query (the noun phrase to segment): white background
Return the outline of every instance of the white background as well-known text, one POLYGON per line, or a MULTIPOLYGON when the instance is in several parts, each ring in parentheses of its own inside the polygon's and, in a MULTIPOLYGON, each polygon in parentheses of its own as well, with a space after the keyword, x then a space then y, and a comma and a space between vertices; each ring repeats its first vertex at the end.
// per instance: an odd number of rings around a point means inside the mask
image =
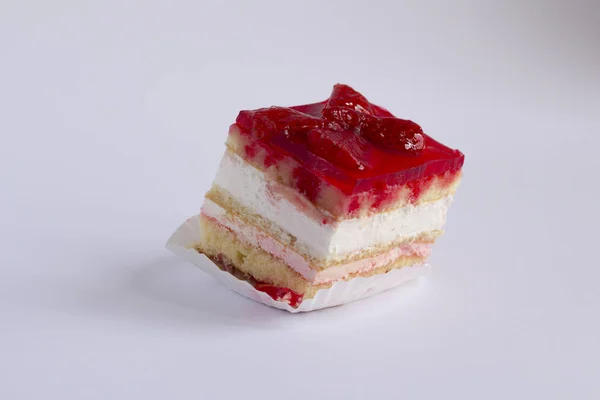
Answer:
POLYGON ((319 1, 1 1, 0 7, 0 399, 446 399, 600 399, 600 266, 598 262, 600 107, 600 4, 596 1, 481 1, 477 2, 319 1), (436 244, 431 260, 435 270, 427 281, 339 308, 295 316, 251 302, 231 292, 163 248, 168 237, 186 217, 196 213, 215 173, 228 126, 242 108, 305 103, 325 99, 336 81, 349 84, 399 116, 417 120, 429 134, 466 154, 464 179, 451 210, 445 236, 436 244))

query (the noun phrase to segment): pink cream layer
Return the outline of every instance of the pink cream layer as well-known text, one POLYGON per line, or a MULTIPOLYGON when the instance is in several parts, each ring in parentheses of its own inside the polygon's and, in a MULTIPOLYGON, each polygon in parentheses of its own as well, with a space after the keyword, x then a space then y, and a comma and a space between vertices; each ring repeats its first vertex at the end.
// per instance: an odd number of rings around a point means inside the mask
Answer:
POLYGON ((305 258, 291 248, 281 243, 257 228, 238 219, 233 219, 213 202, 209 207, 203 207, 202 215, 223 227, 235 233, 238 239, 251 246, 259 247, 273 256, 281 260, 311 283, 328 283, 346 278, 352 273, 364 273, 376 268, 384 266, 403 256, 414 256, 425 257, 429 255, 431 245, 422 243, 413 243, 397 247, 385 253, 344 264, 337 265, 320 271, 311 266, 305 258))

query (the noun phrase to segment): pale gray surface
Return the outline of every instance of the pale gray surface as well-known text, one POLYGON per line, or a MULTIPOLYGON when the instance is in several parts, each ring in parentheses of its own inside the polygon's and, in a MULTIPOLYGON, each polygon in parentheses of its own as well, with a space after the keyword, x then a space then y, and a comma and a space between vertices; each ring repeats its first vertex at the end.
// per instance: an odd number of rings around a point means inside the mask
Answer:
POLYGON ((371 399, 600 399, 600 268, 597 257, 600 96, 600 23, 598 2, 442 2, 429 6, 391 1, 217 2, 99 1, 93 2, 4 1, 0 3, 0 182, 0 399, 318 399, 322 398, 371 399), (420 122, 429 133, 466 154, 465 179, 451 211, 446 235, 438 242, 431 260, 435 270, 428 282, 335 309, 304 315, 291 315, 256 304, 223 289, 195 268, 169 254, 163 246, 170 233, 189 215, 195 214, 216 170, 227 128, 241 108, 309 102, 325 98, 334 82, 348 83, 397 114, 420 122))

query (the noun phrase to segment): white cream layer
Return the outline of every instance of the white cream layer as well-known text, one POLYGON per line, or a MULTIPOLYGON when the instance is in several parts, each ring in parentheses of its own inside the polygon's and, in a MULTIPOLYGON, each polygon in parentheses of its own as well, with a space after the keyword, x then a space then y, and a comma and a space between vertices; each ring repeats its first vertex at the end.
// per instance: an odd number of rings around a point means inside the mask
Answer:
POLYGON ((405 256, 415 256, 424 257, 429 254, 430 248, 429 244, 422 244, 414 243, 396 247, 385 253, 332 267, 319 271, 312 267, 307 260, 291 248, 284 245, 267 234, 235 217, 231 216, 222 207, 207 198, 202 209, 202 215, 210 218, 217 223, 235 232, 238 239, 249 245, 260 248, 282 261, 305 278, 310 283, 327 283, 347 278, 352 273, 363 273, 390 264, 400 257, 405 256))
POLYGON ((452 195, 436 201, 414 206, 410 205, 394 210, 366 217, 349 219, 338 222, 323 224, 321 219, 313 217, 321 213, 303 197, 293 202, 289 200, 289 188, 265 179, 263 172, 250 165, 234 153, 227 151, 223 157, 214 184, 227 192, 237 201, 252 212, 272 222, 297 238, 296 247, 312 257, 323 262, 340 260, 379 246, 383 246, 430 231, 441 230, 445 224, 447 211, 452 200, 452 195))

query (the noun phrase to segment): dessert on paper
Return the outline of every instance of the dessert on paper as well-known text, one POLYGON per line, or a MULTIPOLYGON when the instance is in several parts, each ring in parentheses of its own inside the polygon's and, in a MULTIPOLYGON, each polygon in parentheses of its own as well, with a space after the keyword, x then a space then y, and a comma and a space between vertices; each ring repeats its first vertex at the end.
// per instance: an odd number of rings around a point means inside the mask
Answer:
POLYGON ((170 239, 168 247, 200 267, 239 293, 266 304, 291 311, 307 311, 341 304, 377 293, 419 276, 427 271, 426 261, 434 241, 442 232, 448 209, 461 178, 464 155, 432 139, 415 122, 394 117, 389 111, 372 103, 349 86, 337 84, 327 101, 292 107, 272 107, 240 112, 235 123, 230 126, 225 151, 212 187, 206 195, 201 214, 187 221, 170 239))

